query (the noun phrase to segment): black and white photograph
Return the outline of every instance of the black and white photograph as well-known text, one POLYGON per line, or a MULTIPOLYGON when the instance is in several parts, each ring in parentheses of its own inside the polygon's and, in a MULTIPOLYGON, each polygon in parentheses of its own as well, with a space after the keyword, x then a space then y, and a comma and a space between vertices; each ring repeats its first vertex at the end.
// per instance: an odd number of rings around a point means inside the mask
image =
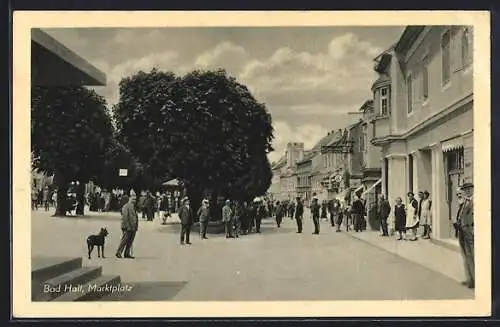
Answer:
POLYGON ((17 294, 19 312, 58 317, 68 310, 83 316, 123 314, 124 302, 134 316, 176 316, 189 311, 189 316, 238 315, 235 305, 241 303, 242 315, 372 315, 476 315, 487 315, 491 309, 489 109, 489 16, 488 12, 407 13, 312 13, 270 13, 237 13, 174 14, 169 21, 167 13, 46 13, 40 12, 14 16, 14 275, 13 290, 17 294), (61 301, 94 303, 96 310, 76 304, 62 306, 61 301), (217 303, 219 309, 209 310, 208 304, 217 303))

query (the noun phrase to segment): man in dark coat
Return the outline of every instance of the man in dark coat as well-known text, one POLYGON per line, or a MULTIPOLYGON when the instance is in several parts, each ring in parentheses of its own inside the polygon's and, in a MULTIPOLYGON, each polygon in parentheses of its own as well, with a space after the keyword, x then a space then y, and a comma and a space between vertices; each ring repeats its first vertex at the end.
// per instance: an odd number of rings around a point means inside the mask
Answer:
POLYGON ((310 208, 314 225, 314 230, 313 234, 319 234, 320 230, 320 205, 317 198, 313 198, 313 200, 310 208))
POLYGON ((386 200, 383 194, 381 194, 380 197, 378 209, 378 217, 380 221, 382 230, 382 235, 380 236, 389 236, 388 231, 387 219, 388 219, 391 209, 389 201, 386 200))
POLYGON ((275 214, 277 226, 279 229, 281 225, 284 213, 284 209, 283 204, 280 203, 280 201, 277 201, 275 209, 275 214))
POLYGON ((122 207, 121 212, 122 219, 121 224, 122 234, 122 238, 116 253, 116 258, 122 258, 122 254, 124 251, 124 258, 128 258, 132 259, 134 258, 131 254, 131 250, 136 233, 138 229, 138 217, 137 213, 135 209, 136 199, 135 195, 130 197, 129 202, 122 207))
POLYGON ((295 217, 297 225, 298 230, 297 233, 302 233, 302 229, 303 227, 302 223, 303 221, 303 217, 304 209, 302 201, 300 197, 297 197, 295 213, 295 217))
POLYGON ((191 228, 193 221, 193 217, 192 210, 190 206, 189 199, 184 197, 183 202, 183 203, 180 209, 179 210, 179 216, 181 223, 181 228, 180 243, 181 245, 186 244, 191 244, 190 239, 190 234, 191 228))
POLYGON ((473 200, 473 183, 465 183, 461 188, 458 194, 460 205, 457 214, 457 221, 456 226, 458 234, 459 243, 464 262, 464 266, 466 274, 467 280, 461 283, 471 289, 475 288, 475 275, 474 252, 474 223, 473 200))

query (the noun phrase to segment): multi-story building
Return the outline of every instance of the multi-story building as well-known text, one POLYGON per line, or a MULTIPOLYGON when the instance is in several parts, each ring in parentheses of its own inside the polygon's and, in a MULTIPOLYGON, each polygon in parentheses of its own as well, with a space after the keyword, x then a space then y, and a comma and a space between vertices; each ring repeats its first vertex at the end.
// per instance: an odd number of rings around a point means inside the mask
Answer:
MULTIPOLYGON (((362 195, 366 202, 368 223, 370 227, 375 230, 379 230, 379 221, 376 216, 377 214, 378 198, 381 193, 381 160, 382 160, 380 147, 374 146, 371 142, 374 131, 374 121, 377 117, 374 113, 376 107, 377 113, 381 105, 380 101, 375 104, 373 100, 367 100, 361 107, 362 117, 361 132, 359 136, 359 141, 360 151, 362 156, 361 161, 361 168, 362 178, 361 182, 364 189, 362 195)), ((377 85, 382 80, 377 80, 373 86, 377 85)), ((382 102, 386 105, 385 101, 382 102)))
POLYGON ((313 151, 305 151, 304 157, 302 161, 297 162, 297 195, 302 199, 308 203, 312 196, 311 188, 312 176, 311 178, 312 166, 312 161, 313 151))
POLYGON ((465 182, 473 182, 473 85, 472 62, 472 29, 466 26, 408 26, 397 43, 378 57, 375 70, 379 75, 381 81, 374 86, 374 103, 381 103, 380 107, 375 105, 374 136, 371 143, 381 148, 383 158, 382 167, 382 190, 389 198, 391 202, 397 197, 405 199, 408 191, 414 192, 427 190, 431 194, 432 204, 432 230, 433 238, 454 242, 454 231, 449 219, 456 214, 458 206, 455 189, 465 182))
POLYGON ((281 179, 281 172, 284 167, 285 167, 286 163, 286 157, 282 156, 279 160, 271 165, 272 175, 272 177, 271 184, 267 193, 268 193, 272 201, 279 200, 282 198, 281 183, 280 185, 281 179))

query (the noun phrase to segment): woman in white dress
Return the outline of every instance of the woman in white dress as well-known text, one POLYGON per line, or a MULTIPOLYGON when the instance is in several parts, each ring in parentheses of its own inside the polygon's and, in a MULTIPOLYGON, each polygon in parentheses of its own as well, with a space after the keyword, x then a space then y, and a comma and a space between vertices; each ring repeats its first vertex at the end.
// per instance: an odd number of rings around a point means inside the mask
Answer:
POLYGON ((429 197, 429 193, 428 191, 424 191, 423 193, 423 197, 421 210, 420 223, 423 227, 423 231, 422 236, 423 239, 430 239, 431 225, 432 218, 431 213, 431 201, 429 197))

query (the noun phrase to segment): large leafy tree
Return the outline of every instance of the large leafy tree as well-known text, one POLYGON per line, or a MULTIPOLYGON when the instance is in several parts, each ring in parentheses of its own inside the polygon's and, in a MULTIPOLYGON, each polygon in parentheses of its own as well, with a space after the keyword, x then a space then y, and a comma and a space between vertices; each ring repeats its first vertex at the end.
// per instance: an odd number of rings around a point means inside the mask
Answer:
POLYGON ((183 180, 189 196, 195 205, 199 202, 202 190, 210 190, 215 200, 218 194, 225 195, 236 191, 237 184, 239 197, 249 197, 265 193, 271 180, 257 175, 270 170, 266 155, 272 150, 271 143, 273 136, 271 118, 264 105, 256 100, 245 86, 239 83, 222 70, 212 71, 194 71, 179 78, 175 74, 154 69, 149 72, 141 72, 120 81, 120 100, 115 109, 117 124, 123 140, 150 173, 175 177, 183 180))
POLYGON ((79 181, 78 196, 82 205, 78 208, 79 213, 83 215, 83 196, 85 183, 100 176, 105 163, 106 151, 111 146, 113 129, 104 98, 98 95, 95 91, 78 86, 33 87, 31 105, 31 141, 32 153, 37 159, 34 164, 36 169, 49 175, 54 175, 54 181, 58 190, 57 206, 55 215, 65 215, 64 205, 69 183, 73 181, 79 181))

